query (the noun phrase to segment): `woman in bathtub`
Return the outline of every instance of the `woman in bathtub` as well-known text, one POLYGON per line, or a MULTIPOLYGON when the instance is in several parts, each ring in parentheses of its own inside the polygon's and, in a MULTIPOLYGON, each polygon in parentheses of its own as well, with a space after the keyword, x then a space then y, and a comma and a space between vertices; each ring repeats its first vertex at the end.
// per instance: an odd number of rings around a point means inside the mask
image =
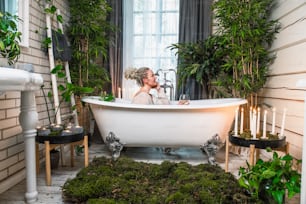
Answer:
POLYGON ((163 88, 161 88, 159 84, 156 80, 156 76, 155 75, 151 69, 147 67, 142 67, 138 69, 134 68, 131 68, 125 71, 125 78, 127 79, 131 79, 136 80, 137 84, 141 87, 138 91, 134 96, 132 100, 132 103, 137 104, 156 104, 161 105, 161 104, 165 105, 170 104, 170 102, 164 92, 163 88), (151 89, 156 89, 157 93, 157 97, 153 97, 151 93, 150 94, 151 89))
MULTIPOLYGON (((138 69, 134 68, 131 68, 125 71, 125 78, 128 79, 134 79, 140 87, 140 88, 134 96, 132 100, 132 103, 137 104, 162 104, 166 105, 171 103, 170 102, 164 92, 163 88, 161 88, 159 84, 156 80, 156 76, 155 75, 151 69, 147 67, 142 67, 138 69), (156 89, 157 93, 157 97, 153 97, 150 93, 151 89, 156 89)), ((172 148, 167 147, 161 149, 165 152, 163 153, 169 154, 175 150, 172 148)), ((180 106, 184 104, 179 102, 180 106)))

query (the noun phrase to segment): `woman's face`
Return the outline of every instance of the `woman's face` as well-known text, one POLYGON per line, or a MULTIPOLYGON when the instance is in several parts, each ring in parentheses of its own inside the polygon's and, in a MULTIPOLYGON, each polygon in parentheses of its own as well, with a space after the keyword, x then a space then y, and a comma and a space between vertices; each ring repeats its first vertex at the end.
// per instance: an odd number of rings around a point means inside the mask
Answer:
POLYGON ((144 84, 150 86, 151 88, 155 88, 159 85, 158 84, 156 80, 156 77, 152 70, 148 70, 147 72, 147 76, 148 77, 144 78, 144 84))

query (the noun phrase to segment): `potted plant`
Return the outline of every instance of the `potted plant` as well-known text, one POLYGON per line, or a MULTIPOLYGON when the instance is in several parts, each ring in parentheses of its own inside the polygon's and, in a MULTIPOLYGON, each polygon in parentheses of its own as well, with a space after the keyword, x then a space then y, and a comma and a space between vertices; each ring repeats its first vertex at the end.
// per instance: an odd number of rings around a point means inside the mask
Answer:
POLYGON ((50 152, 50 159, 51 169, 57 169, 58 167, 60 156, 60 151, 56 149, 52 149, 50 152))
POLYGON ((178 78, 178 84, 179 88, 183 88, 188 78, 194 78, 199 83, 206 94, 206 98, 215 98, 221 93, 216 89, 215 82, 220 74, 222 70, 220 69, 225 62, 224 59, 225 59, 224 44, 222 44, 222 38, 216 35, 212 35, 205 40, 196 42, 186 43, 182 43, 172 44, 170 47, 171 50, 176 50, 176 54, 178 57, 178 66, 177 70, 178 78))
MULTIPOLYGON (((301 183, 301 174, 293 167, 294 163, 294 159, 291 155, 287 154, 283 156, 279 156, 277 152, 273 152, 273 158, 267 161, 264 161, 260 158, 254 166, 252 166, 247 162, 247 168, 240 167, 239 172, 239 183, 242 187, 246 188, 251 195, 255 200, 260 198, 270 203, 276 203, 280 204, 284 203, 286 194, 287 194, 289 199, 293 197, 295 194, 300 193, 301 183)), ((297 164, 302 163, 298 159, 297 164)))
POLYGON ((18 20, 19 20, 17 15, 13 15, 8 12, 4 12, 4 13, 0 12, 0 52, 1 56, 7 59, 8 66, 9 65, 11 65, 15 63, 18 59, 20 55, 20 48, 19 43, 21 40, 21 32, 18 31, 18 27, 17 24, 18 20))
POLYGON ((106 89, 110 81, 110 76, 108 70, 103 66, 107 63, 108 49, 110 41, 109 32, 115 28, 110 23, 108 17, 111 11, 111 8, 107 0, 96 0, 94 7, 91 0, 85 0, 81 1, 75 0, 69 0, 70 13, 69 26, 67 32, 70 40, 72 53, 72 58, 70 64, 72 82, 80 86, 85 86, 93 88, 95 94, 99 95, 102 91, 106 89))
POLYGON ((269 50, 280 28, 279 21, 271 19, 271 16, 276 0, 249 1, 233 0, 229 1, 225 0, 219 0, 214 2, 213 7, 213 11, 215 19, 216 35, 222 36, 222 42, 224 45, 226 54, 225 63, 221 66, 222 70, 225 75, 219 80, 219 84, 235 97, 240 97, 248 99, 250 106, 257 106, 256 101, 256 94, 263 86, 265 84, 269 67, 275 57, 269 50), (255 103, 252 102, 255 95, 255 103))

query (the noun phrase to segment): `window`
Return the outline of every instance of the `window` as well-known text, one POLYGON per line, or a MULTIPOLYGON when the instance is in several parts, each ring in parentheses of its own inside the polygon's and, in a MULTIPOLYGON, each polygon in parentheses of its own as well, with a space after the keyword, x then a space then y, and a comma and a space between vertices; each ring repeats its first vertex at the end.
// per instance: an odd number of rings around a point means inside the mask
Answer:
MULTIPOLYGON (((124 47, 123 68, 126 69, 130 67, 136 67, 138 68, 144 66, 152 68, 156 72, 161 69, 161 70, 176 69, 177 59, 174 52, 169 49, 170 45, 178 42, 179 3, 179 0, 130 0, 124 2, 124 47)), ((128 84, 124 78, 123 83, 124 87, 131 87, 132 83, 128 84)), ((175 79, 175 73, 171 79, 175 79)), ((175 81, 173 81, 174 85, 175 88, 175 81)), ((135 89, 137 89, 136 85, 135 89)))
POLYGON ((16 15, 21 19, 18 23, 18 28, 21 33, 22 33, 20 45, 26 47, 30 46, 29 45, 29 0, 0 0, 0 11, 5 12, 3 11, 8 12, 14 15, 16 15))

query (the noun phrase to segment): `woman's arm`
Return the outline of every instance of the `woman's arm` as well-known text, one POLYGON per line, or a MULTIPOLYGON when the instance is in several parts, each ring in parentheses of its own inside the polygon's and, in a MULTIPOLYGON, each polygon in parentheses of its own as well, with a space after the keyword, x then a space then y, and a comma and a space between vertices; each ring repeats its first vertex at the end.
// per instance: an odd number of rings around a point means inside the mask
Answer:
POLYGON ((156 90, 157 90, 157 97, 155 101, 154 100, 154 104, 161 105, 166 105, 170 104, 170 102, 168 98, 165 93, 163 88, 158 87, 156 90))

